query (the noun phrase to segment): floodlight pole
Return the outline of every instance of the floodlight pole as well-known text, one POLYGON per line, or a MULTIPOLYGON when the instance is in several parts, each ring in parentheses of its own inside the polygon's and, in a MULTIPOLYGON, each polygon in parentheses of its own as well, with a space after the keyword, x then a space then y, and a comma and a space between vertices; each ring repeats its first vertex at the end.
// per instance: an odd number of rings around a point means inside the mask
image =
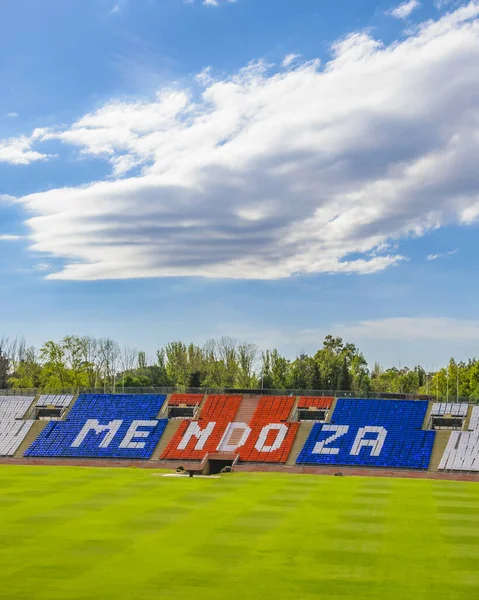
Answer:
POLYGON ((459 399, 459 365, 460 364, 456 363, 456 400, 458 403, 459 399))
POLYGON ((449 365, 448 363, 447 370, 447 378, 446 376, 447 382, 447 387, 446 402, 448 402, 449 398, 449 365))

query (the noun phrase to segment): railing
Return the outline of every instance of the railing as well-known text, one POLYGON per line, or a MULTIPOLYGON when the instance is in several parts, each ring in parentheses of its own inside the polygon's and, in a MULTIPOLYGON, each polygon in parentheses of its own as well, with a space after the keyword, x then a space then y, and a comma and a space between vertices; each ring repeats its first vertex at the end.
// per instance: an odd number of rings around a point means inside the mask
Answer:
POLYGON ((0 390, 0 396, 35 396, 42 393, 55 394, 76 394, 80 393, 93 394, 123 394, 170 394, 179 392, 184 393, 217 394, 233 394, 267 396, 329 396, 343 398, 386 399, 421 400, 448 402, 479 403, 479 398, 450 396, 449 398, 432 394, 427 395, 396 393, 325 390, 290 389, 270 389, 206 388, 162 387, 145 387, 129 387, 112 389, 98 388, 88 388, 74 389, 68 388, 55 390, 27 389, 10 389, 0 390))

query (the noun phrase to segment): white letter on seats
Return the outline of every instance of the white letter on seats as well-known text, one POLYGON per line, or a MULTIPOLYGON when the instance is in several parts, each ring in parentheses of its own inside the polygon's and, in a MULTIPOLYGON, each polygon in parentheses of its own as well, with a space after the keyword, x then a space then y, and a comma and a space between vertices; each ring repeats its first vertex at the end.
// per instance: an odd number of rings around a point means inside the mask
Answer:
POLYGON ((381 452, 388 432, 385 428, 377 426, 366 426, 359 429, 350 454, 353 455, 359 455, 362 447, 372 447, 371 456, 379 456, 381 452), (363 439, 366 433, 377 433, 377 439, 363 439))
POLYGON ((340 450, 339 448, 326 448, 325 446, 330 443, 347 433, 349 429, 349 426, 343 425, 335 425, 325 424, 322 428, 321 432, 334 432, 334 434, 328 437, 324 440, 316 443, 314 448, 312 452, 314 454, 322 454, 335 455, 339 454, 340 450))
POLYGON ((185 450, 189 442, 194 436, 198 441, 194 449, 195 450, 202 450, 204 446, 211 434, 213 430, 216 425, 216 422, 210 422, 203 431, 198 422, 192 422, 188 427, 181 441, 178 445, 178 450, 185 450))
POLYGON ((251 432, 250 427, 245 423, 238 422, 234 422, 229 424, 222 439, 219 444, 217 448, 218 451, 230 452, 234 451, 245 444, 251 432), (230 443, 231 437, 232 439, 234 431, 242 431, 243 431, 241 437, 237 443, 230 443))
POLYGON ((137 420, 133 421, 126 434, 119 446, 119 448, 134 449, 138 448, 141 449, 145 447, 146 443, 144 442, 137 442, 131 441, 135 438, 144 438, 148 437, 151 433, 151 431, 137 431, 138 427, 156 427, 158 421, 154 420, 137 420))
POLYGON ((84 426, 70 447, 79 447, 83 442, 90 431, 94 431, 97 435, 108 431, 108 433, 99 445, 100 448, 104 448, 108 447, 124 420, 112 420, 106 425, 100 425, 98 420, 94 419, 88 419, 84 426))
POLYGON ((255 446, 255 449, 261 452, 272 452, 278 450, 281 446, 288 432, 288 427, 283 424, 269 424, 263 428, 259 436, 255 446), (268 435, 271 430, 277 430, 278 432, 274 442, 271 446, 264 446, 268 435))

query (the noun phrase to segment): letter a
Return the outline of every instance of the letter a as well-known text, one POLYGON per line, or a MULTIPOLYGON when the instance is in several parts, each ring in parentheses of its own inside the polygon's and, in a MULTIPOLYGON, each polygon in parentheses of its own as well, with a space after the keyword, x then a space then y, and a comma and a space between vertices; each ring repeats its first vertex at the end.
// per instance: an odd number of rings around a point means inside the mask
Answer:
POLYGON ((379 456, 382 450, 388 432, 385 428, 376 426, 366 426, 359 429, 350 454, 358 456, 362 447, 372 447, 371 456, 379 456), (364 435, 368 433, 377 433, 377 439, 365 439, 364 435))

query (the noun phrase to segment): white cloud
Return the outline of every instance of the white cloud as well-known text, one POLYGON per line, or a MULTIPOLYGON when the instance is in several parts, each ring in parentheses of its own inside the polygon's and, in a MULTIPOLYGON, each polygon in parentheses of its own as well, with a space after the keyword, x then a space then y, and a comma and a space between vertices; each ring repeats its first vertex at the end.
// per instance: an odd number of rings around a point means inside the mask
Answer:
POLYGON ((387 13, 395 18, 403 20, 408 18, 412 13, 415 10, 421 6, 420 2, 417 0, 408 0, 395 8, 391 10, 387 13))
POLYGON ((18 113, 14 112, 9 112, 11 113, 7 113, 7 117, 12 118, 17 118, 19 116, 18 113))
POLYGON ((36 161, 47 159, 48 155, 33 150, 34 143, 42 138, 43 134, 43 130, 37 130, 30 136, 21 136, 13 138, 0 140, 0 162, 19 165, 26 165, 36 161))
POLYGON ((457 3, 458 0, 435 0, 434 3, 435 7, 439 10, 441 10, 446 7, 449 6, 455 2, 457 3))
POLYGON ((447 252, 444 253, 430 254, 426 257, 426 260, 431 261, 450 256, 457 254, 458 250, 459 249, 454 249, 454 250, 447 252))
POLYGON ((21 236, 10 234, 0 234, 0 241, 15 241, 21 239, 21 236))
MULTIPOLYGON (((222 4, 233 3, 234 3, 238 0, 203 0, 202 3, 203 5, 208 6, 217 7, 222 4)), ((193 3, 194 0, 191 1, 187 0, 187 3, 193 3)))
POLYGON ((479 321, 463 319, 440 317, 398 317, 375 320, 363 321, 354 325, 338 326, 334 329, 342 335, 357 338, 396 341, 394 340, 420 341, 446 341, 450 340, 475 341, 479 338, 479 321))
POLYGON ((35 265, 34 269, 39 272, 45 272, 51 270, 52 266, 48 263, 40 263, 36 265, 35 265))
POLYGON ((428 21, 403 40, 386 47, 363 32, 354 34, 334 45, 332 59, 320 70, 318 62, 302 62, 290 70, 278 72, 262 62, 253 63, 233 76, 215 80, 209 71, 199 100, 191 90, 163 89, 154 100, 114 101, 81 118, 68 129, 43 133, 43 139, 55 139, 78 146, 83 153, 110 160, 115 180, 33 194, 19 199, 30 213, 32 250, 64 259, 65 269, 48 277, 64 279, 91 279, 178 276, 274 279, 304 273, 374 273, 404 260, 394 247, 403 238, 457 222, 472 223, 479 217, 479 174, 476 161, 479 136, 479 88, 476 83, 479 60, 479 4, 478 0, 434 22, 428 21), (136 176, 125 177, 136 167, 136 176))
POLYGON ((300 54, 291 53, 291 54, 286 55, 282 63, 283 67, 287 68, 294 64, 301 56, 300 54))

